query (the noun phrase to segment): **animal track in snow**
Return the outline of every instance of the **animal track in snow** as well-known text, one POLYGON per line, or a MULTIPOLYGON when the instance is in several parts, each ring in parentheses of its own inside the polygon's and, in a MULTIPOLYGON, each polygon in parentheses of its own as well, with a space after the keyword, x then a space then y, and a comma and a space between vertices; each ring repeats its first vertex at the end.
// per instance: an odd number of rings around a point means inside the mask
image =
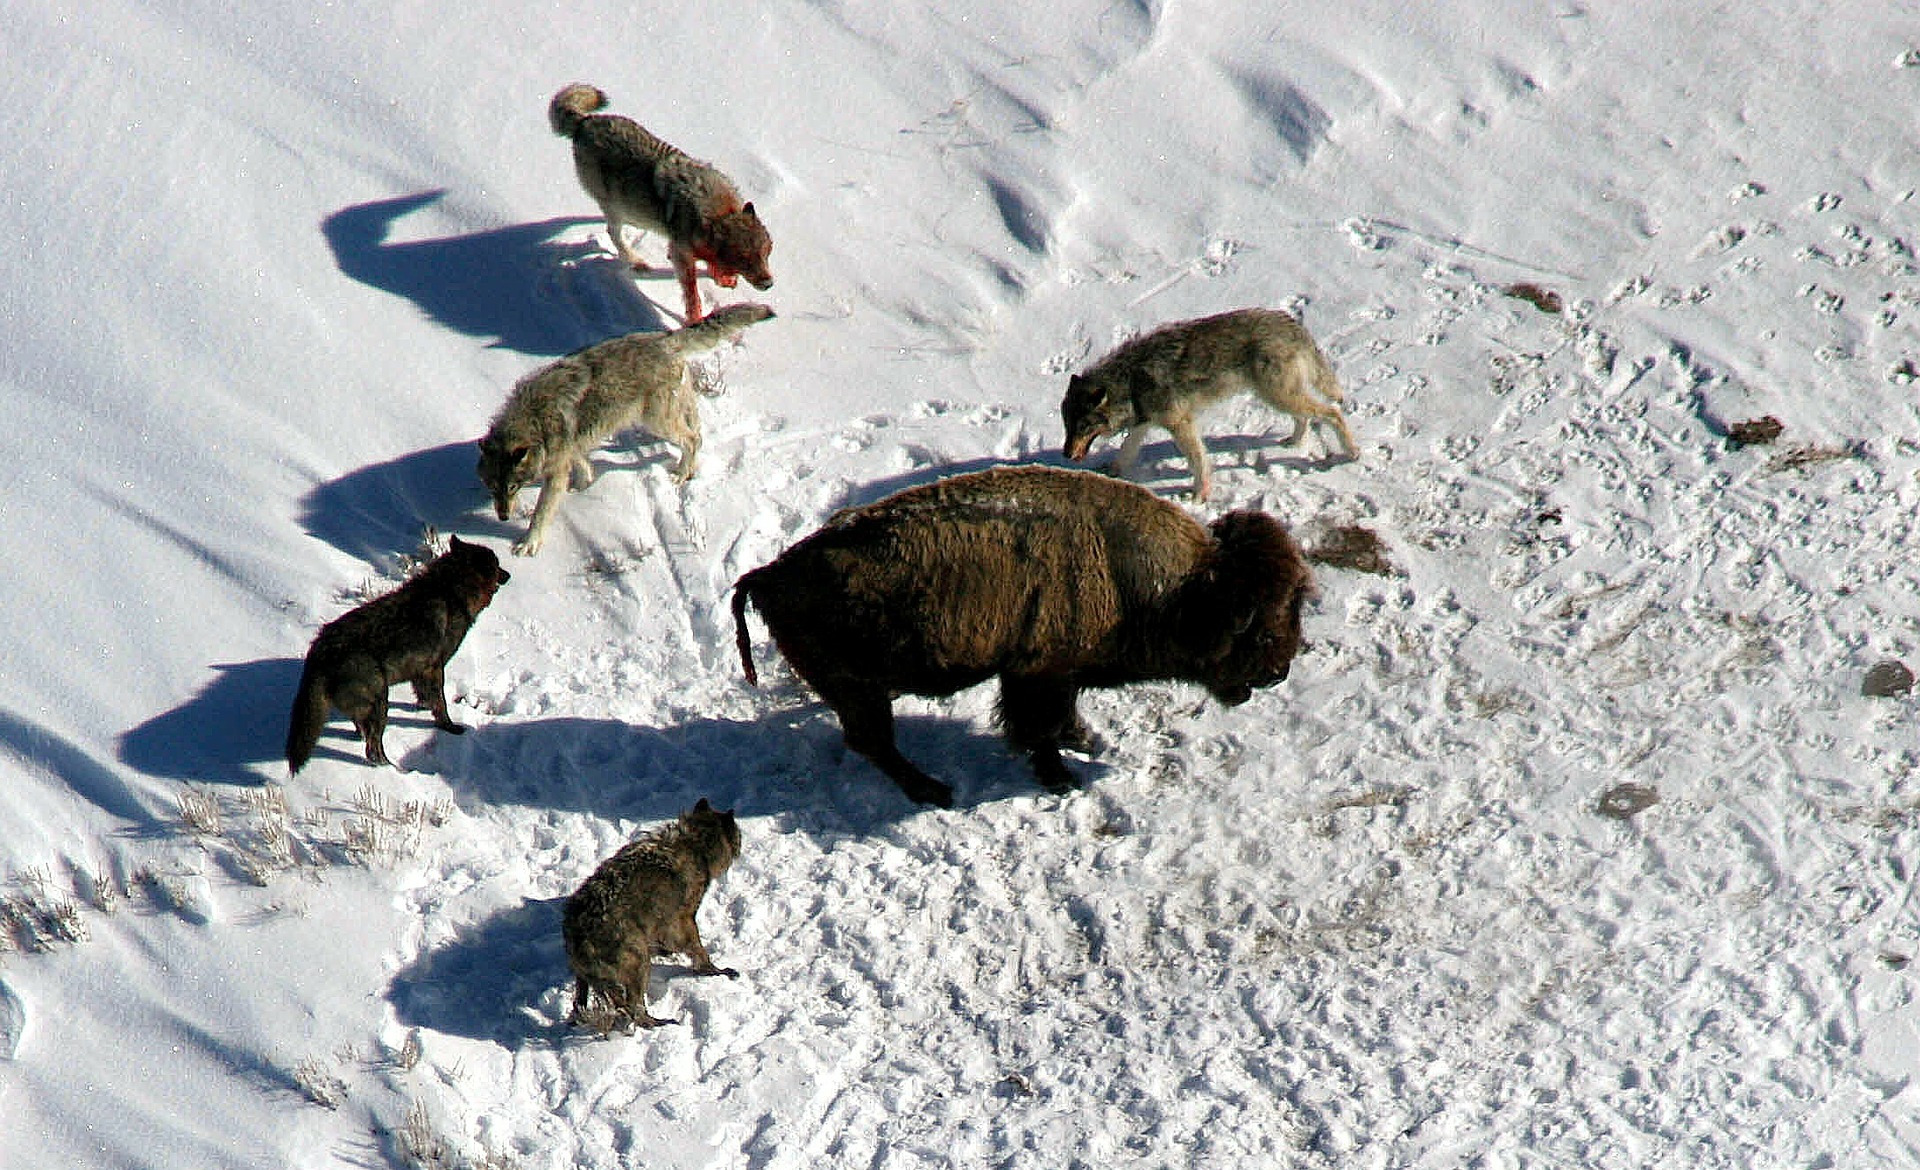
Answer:
POLYGON ((1740 245, 1748 237, 1749 229, 1740 224, 1729 224, 1721 227, 1710 234, 1694 251, 1692 258, 1697 259, 1727 252, 1740 245))
POLYGON ((1356 249, 1364 251, 1383 251, 1391 247, 1392 240, 1381 231, 1375 221, 1367 217, 1351 217, 1342 224, 1350 242, 1356 249))
POLYGON ((1845 306, 1845 297, 1841 293, 1823 289, 1814 284, 1807 284, 1798 290, 1798 296, 1812 301, 1815 311, 1825 314, 1837 314, 1845 306))

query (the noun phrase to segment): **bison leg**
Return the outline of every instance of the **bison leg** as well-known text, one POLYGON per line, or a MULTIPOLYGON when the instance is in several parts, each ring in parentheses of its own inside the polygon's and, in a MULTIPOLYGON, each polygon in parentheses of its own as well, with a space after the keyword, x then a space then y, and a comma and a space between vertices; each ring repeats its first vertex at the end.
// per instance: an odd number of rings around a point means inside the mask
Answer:
POLYGON ((1051 792, 1065 792, 1077 785, 1060 756, 1059 749, 1063 736, 1082 742, 1090 736, 1076 709, 1078 687, 1055 679, 1002 675, 999 717, 1010 743, 1027 754, 1039 782, 1051 792))
POLYGON ((891 699, 886 690, 857 685, 832 687, 831 693, 815 684, 815 688, 839 716, 846 746, 865 757, 895 782, 912 800, 945 808, 953 807, 952 788, 928 776, 900 753, 895 742, 891 699))

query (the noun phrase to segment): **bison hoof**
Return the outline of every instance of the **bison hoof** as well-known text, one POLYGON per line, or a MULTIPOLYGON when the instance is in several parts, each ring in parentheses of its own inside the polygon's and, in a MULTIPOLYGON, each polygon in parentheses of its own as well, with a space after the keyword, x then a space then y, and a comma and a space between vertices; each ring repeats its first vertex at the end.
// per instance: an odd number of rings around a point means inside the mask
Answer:
POLYGON ((1078 782, 1056 753, 1050 752, 1043 756, 1036 753, 1032 761, 1037 781, 1049 792, 1056 795, 1065 794, 1079 788, 1078 782))
POLYGON ((1083 723, 1076 723, 1063 731, 1060 737, 1060 748, 1089 757, 1098 756, 1105 748, 1105 741, 1083 723))
POLYGON ((900 785, 905 794, 918 803, 949 809, 953 807, 954 802, 952 789, 947 785, 927 777, 923 777, 918 780, 908 781, 900 781, 900 785))

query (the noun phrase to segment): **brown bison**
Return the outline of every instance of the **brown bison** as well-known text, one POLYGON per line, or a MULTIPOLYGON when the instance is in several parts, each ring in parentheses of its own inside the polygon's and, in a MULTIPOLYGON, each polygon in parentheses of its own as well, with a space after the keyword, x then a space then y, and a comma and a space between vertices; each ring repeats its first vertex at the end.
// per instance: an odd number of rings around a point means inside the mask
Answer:
POLYGON ((1095 473, 1040 467, 1006 467, 952 477, 843 512, 772 562, 739 578, 733 601, 737 643, 749 683, 757 683, 744 616, 751 599, 789 664, 839 716, 847 746, 869 758, 915 800, 950 807, 952 790, 907 761, 895 744, 890 700, 899 695, 944 696, 999 676, 999 720, 1013 746, 1026 752, 1041 784, 1058 791, 1073 784, 1058 748, 1090 746, 1091 737, 1075 706, 1081 689, 1155 680, 1194 681, 1228 706, 1245 702, 1255 689, 1284 680, 1301 642, 1301 605, 1314 592, 1309 571, 1287 529, 1263 512, 1232 512, 1206 527, 1145 489, 1095 473))

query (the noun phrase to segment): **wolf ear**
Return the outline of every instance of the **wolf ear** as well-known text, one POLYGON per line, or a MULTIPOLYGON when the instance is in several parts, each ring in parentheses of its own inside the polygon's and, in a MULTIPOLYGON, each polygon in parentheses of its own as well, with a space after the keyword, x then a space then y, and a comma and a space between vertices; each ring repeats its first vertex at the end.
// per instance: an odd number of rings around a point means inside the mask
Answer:
POLYGON ((745 215, 751 218, 757 218, 757 214, 753 203, 749 200, 744 206, 742 210, 745 215))
POLYGON ((697 813, 708 812, 713 811, 707 798, 701 797, 694 807, 693 811, 697 813))
POLYGON ((456 551, 465 548, 472 547, 468 543, 463 541, 455 534, 450 534, 449 539, 449 551, 456 551))

